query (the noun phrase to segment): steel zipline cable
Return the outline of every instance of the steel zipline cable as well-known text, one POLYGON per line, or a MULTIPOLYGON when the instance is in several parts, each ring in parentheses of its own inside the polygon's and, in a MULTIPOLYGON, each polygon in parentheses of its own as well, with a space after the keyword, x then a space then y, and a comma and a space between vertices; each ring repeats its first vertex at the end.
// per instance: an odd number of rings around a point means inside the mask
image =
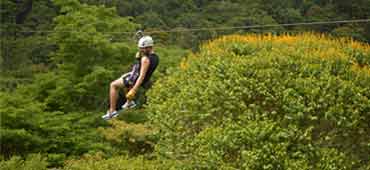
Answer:
MULTIPOLYGON (((353 20, 344 20, 328 21, 306 22, 289 23, 277 24, 252 25, 245 26, 223 27, 215 27, 193 28, 177 28, 169 30, 145 31, 147 32, 144 33, 148 34, 169 33, 190 32, 211 31, 228 30, 239 29, 243 29, 264 28, 278 27, 287 26, 300 26, 321 25, 341 24, 350 23, 369 23, 370 19, 355 19, 353 20)), ((26 33, 42 33, 63 32, 79 32, 81 31, 76 31, 70 30, 72 31, 44 30, 32 30, 24 31, 20 30, 22 31, 17 31, 15 32, 26 33)), ((123 32, 115 31, 117 32, 112 32, 106 31, 108 32, 102 32, 100 33, 111 34, 134 34, 137 32, 123 32)))

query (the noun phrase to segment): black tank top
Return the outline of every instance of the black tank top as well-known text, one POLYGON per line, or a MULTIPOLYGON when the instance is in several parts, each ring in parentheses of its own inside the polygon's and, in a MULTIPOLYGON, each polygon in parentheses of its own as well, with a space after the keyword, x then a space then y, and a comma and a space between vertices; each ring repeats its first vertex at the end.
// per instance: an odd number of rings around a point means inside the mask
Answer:
MULTIPOLYGON (((148 58, 150 62, 150 64, 144 79, 142 85, 145 85, 150 79, 150 78, 158 65, 159 61, 159 57, 154 53, 151 53, 148 57, 148 58)), ((140 65, 140 69, 141 67, 141 61, 139 61, 140 65)))

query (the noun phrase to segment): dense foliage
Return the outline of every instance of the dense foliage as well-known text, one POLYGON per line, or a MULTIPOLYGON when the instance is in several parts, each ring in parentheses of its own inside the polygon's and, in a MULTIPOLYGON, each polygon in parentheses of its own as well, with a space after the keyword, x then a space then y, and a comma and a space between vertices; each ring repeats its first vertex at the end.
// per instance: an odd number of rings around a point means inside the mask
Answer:
MULTIPOLYGON (((189 56, 169 76, 160 78, 148 94, 149 102, 145 112, 149 115, 150 124, 144 125, 113 121, 111 128, 99 128, 104 137, 115 145, 141 154, 143 156, 121 156, 104 159, 104 152, 85 156, 78 160, 71 160, 66 162, 64 169, 209 169, 323 169, 327 170, 346 169, 368 169, 370 165, 369 160, 369 131, 370 89, 368 85, 370 80, 370 46, 345 39, 338 40, 321 35, 306 34, 297 36, 275 36, 267 35, 227 36, 203 45, 200 52, 189 56)), ((21 162, 18 157, 2 163, 2 167, 17 167, 21 162)), ((37 166, 40 164, 31 164, 26 161, 23 166, 37 166)), ((33 157, 43 162, 42 158, 33 157)))
POLYGON ((294 169, 369 169, 370 137, 369 125, 370 101, 370 48, 368 44, 370 38, 369 23, 322 25, 295 27, 274 27, 259 29, 220 30, 191 32, 152 33, 155 40, 155 51, 160 57, 160 64, 152 79, 154 85, 148 92, 141 88, 138 108, 126 112, 113 121, 105 122, 99 117, 106 111, 109 83, 128 70, 133 61, 137 49, 133 34, 139 27, 148 31, 169 30, 183 30, 187 28, 243 26, 254 25, 369 18, 370 0, 344 1, 314 1, 292 0, 273 1, 269 0, 228 0, 218 1, 196 0, 177 0, 169 1, 147 0, 108 1, 94 0, 1 0, 0 5, 1 23, 0 88, 0 169, 41 169, 56 168, 72 170, 111 169, 294 169), (303 31, 323 32, 327 34, 298 34, 303 31), (221 36, 237 32, 241 35, 221 36), (194 50, 191 54, 182 47, 194 50), (343 36, 354 38, 339 38, 343 36))
POLYGON ((158 134, 160 139, 156 146, 156 152, 166 158, 185 161, 192 165, 190 169, 202 168, 209 169, 223 168, 229 169, 364 169, 369 163, 370 129, 369 125, 370 99, 370 47, 348 40, 333 40, 322 35, 305 34, 298 36, 274 36, 268 35, 230 36, 221 38, 204 45, 200 52, 190 57, 182 63, 182 68, 157 84, 150 93, 151 122, 161 130, 158 134))
MULTIPOLYGON (((169 1, 151 0, 80 0, 81 2, 93 5, 102 5, 115 8, 115 13, 123 17, 131 17, 131 21, 142 25, 139 27, 147 31, 168 30, 182 30, 188 28, 197 28, 243 26, 270 24, 341 20, 362 19, 370 18, 370 0, 358 0, 354 1, 340 0, 315 0, 311 1, 303 0, 224 0, 220 1, 210 0, 173 0, 169 1)), ((46 40, 47 35, 52 31, 55 25, 53 21, 54 18, 65 13, 58 4, 58 0, 49 1, 41 0, 2 0, 0 4, 1 10, 1 55, 0 59, 1 71, 8 73, 0 78, 0 82, 10 88, 19 82, 28 81, 30 74, 46 70, 50 61, 49 55, 54 49, 54 44, 46 40)), ((214 30, 195 32, 178 32, 153 34, 157 42, 186 47, 196 49, 201 41, 227 34, 239 32, 272 32, 278 34, 284 32, 294 32, 311 31, 328 33, 338 36, 349 36, 359 40, 369 42, 370 38, 370 23, 354 23, 348 24, 314 25, 294 26, 228 30, 214 30)), ((87 27, 91 24, 95 26, 99 25, 99 21, 86 17, 80 17, 80 23, 87 27)), ((64 4, 73 4, 75 0, 66 0, 64 4)), ((117 29, 109 31, 124 31, 117 29)), ((107 20, 103 19, 106 25, 107 20)))
MULTIPOLYGON (((18 80, 23 76, 28 80, 12 84, 1 84, 3 89, 0 93, 0 102, 1 124, 0 132, 1 144, 1 159, 7 159, 18 155, 3 166, 21 164, 23 158, 31 157, 36 153, 40 153, 41 160, 47 161, 50 166, 62 166, 67 159, 78 158, 83 155, 91 155, 100 154, 104 157, 110 157, 114 155, 130 154, 134 155, 152 150, 152 145, 147 145, 147 150, 141 151, 142 142, 133 143, 128 140, 149 136, 151 134, 132 133, 128 134, 122 133, 117 134, 110 131, 118 126, 103 121, 100 117, 107 109, 108 90, 110 82, 129 70, 130 65, 134 62, 137 49, 131 35, 119 34, 108 34, 104 32, 124 32, 135 31, 138 25, 130 21, 131 18, 119 17, 113 8, 81 4, 76 1, 69 1, 62 0, 54 2, 63 14, 54 18, 54 31, 43 40, 53 46, 47 54, 47 62, 43 71, 26 70, 27 75, 16 76, 15 72, 2 72, 4 79, 11 77, 18 80), (127 136, 127 140, 117 141, 111 137, 110 133, 114 133, 118 138, 127 136)), ((176 64, 187 51, 176 47, 163 48, 159 44, 155 50, 160 54, 162 63, 159 67, 153 81, 159 76, 168 74, 169 69, 176 64)), ((145 113, 139 114, 143 112, 139 110, 121 117, 130 124, 123 126, 133 129, 141 125, 134 125, 146 120, 145 113)), ((14 63, 5 63, 9 65, 16 65, 17 67, 12 69, 18 70, 18 66, 14 63)), ((28 55, 38 54, 37 50, 28 55)), ((26 163, 25 167, 33 165, 26 163)), ((30 63, 32 69, 35 66, 30 63)), ((148 141, 154 141, 151 137, 148 141)), ((28 67, 20 65, 19 67, 28 67)))
MULTIPOLYGON (((212 0, 173 0, 169 1, 153 0, 99 1, 101 0, 81 0, 91 4, 104 4, 108 6, 116 6, 118 13, 122 16, 133 16, 135 22, 140 23, 147 30, 179 30, 187 28, 238 26, 244 26, 270 24, 339 20, 366 18, 370 18, 370 0, 364 0, 349 1, 345 0, 314 0, 310 1, 304 0, 224 0, 220 1, 212 0)), ((194 47, 194 43, 220 35, 233 32, 276 32, 313 30, 317 32, 326 32, 341 36, 351 36, 364 41, 370 41, 370 24, 353 24, 323 25, 296 27, 284 27, 256 29, 218 31, 207 31, 187 33, 171 33, 159 35, 164 41, 180 44, 187 47, 194 47)))

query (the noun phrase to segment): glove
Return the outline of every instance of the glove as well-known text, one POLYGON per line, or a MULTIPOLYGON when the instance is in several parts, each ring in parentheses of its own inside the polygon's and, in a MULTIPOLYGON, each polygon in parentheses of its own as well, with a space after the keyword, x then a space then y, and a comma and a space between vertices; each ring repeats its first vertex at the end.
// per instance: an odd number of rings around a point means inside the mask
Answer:
POLYGON ((140 52, 138 52, 135 54, 135 58, 138 59, 143 58, 141 57, 148 56, 140 52))
POLYGON ((138 52, 135 54, 135 58, 138 59, 142 57, 142 54, 139 52, 138 52))
POLYGON ((134 99, 136 94, 136 90, 132 89, 126 94, 126 98, 129 100, 133 100, 134 99))

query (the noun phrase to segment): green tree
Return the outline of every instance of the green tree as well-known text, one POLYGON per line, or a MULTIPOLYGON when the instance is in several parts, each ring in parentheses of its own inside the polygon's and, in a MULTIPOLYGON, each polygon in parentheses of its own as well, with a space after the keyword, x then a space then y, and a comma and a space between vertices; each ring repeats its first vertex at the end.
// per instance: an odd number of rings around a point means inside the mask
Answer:
POLYGON ((95 109, 102 106, 98 104, 104 101, 107 91, 109 81, 126 69, 132 63, 134 52, 127 43, 131 38, 134 31, 138 26, 130 21, 130 18, 124 18, 118 16, 115 9, 97 6, 82 4, 74 0, 68 1, 55 1, 55 3, 61 7, 61 12, 66 14, 55 18, 56 25, 53 34, 50 35, 50 40, 57 45, 57 49, 52 58, 53 63, 57 66, 58 70, 57 76, 61 78, 56 80, 57 87, 49 93, 47 100, 53 108, 62 108, 62 110, 70 111, 74 108, 78 108, 95 109))
POLYGON ((369 137, 368 132, 369 88, 367 84, 370 80, 368 69, 370 59, 368 46, 355 43, 351 45, 345 41, 333 40, 315 35, 285 36, 277 37, 269 35, 249 35, 224 37, 204 45, 200 52, 190 57, 171 75, 161 80, 162 83, 155 85, 149 96, 150 119, 155 127, 159 129, 158 134, 160 139, 155 148, 160 157, 189 162, 194 168, 215 169, 326 169, 360 169, 364 165, 369 164, 368 154, 369 150, 368 145, 369 137))

